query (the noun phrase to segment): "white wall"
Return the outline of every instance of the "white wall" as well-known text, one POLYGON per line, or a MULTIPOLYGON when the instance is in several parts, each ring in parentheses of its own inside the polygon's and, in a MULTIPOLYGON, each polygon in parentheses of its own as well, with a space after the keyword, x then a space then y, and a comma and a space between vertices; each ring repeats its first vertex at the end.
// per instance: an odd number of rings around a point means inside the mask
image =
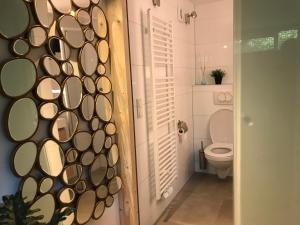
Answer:
POLYGON ((176 194, 186 182, 194 171, 193 144, 192 102, 192 85, 194 78, 195 65, 194 36, 194 24, 188 25, 178 22, 177 17, 177 8, 178 4, 188 11, 192 11, 194 7, 192 3, 188 0, 165 0, 161 1, 161 7, 155 9, 152 4, 152 0, 128 0, 131 55, 133 91, 135 108, 135 127, 137 151, 137 162, 139 194, 141 225, 153 225, 176 194), (151 155, 148 146, 148 139, 146 108, 149 103, 146 99, 145 94, 145 74, 144 51, 142 31, 142 14, 146 12, 149 8, 162 17, 172 20, 174 29, 174 63, 176 103, 176 120, 182 120, 187 122, 190 129, 188 133, 183 139, 181 143, 177 142, 178 154, 178 178, 175 185, 175 191, 169 199, 157 202, 153 195, 152 178, 149 172, 153 167, 149 164, 151 155), (141 99, 143 114, 142 118, 137 118, 136 103, 137 98, 141 99))

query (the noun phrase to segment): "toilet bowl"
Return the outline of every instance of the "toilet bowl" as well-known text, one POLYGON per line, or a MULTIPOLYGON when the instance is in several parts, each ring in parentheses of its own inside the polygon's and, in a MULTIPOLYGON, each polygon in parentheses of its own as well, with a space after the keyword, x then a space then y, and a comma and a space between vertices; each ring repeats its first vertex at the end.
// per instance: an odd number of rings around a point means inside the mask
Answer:
POLYGON ((207 160, 210 165, 216 169, 217 174, 219 178, 224 179, 229 175, 232 169, 233 161, 233 114, 231 110, 226 109, 222 109, 213 114, 210 119, 210 124, 209 128, 211 138, 213 143, 205 148, 204 152, 207 160))

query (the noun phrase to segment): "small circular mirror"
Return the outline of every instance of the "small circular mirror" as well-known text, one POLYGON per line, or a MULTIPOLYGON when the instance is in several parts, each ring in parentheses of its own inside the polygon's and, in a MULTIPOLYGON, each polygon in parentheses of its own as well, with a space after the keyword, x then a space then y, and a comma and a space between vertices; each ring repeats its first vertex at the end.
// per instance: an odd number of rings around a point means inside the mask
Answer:
POLYGON ((85 76, 82 80, 83 80, 83 84, 85 89, 88 93, 93 95, 95 93, 96 89, 95 83, 94 82, 92 78, 90 77, 85 76))
POLYGON ((94 131, 98 130, 100 125, 100 121, 98 117, 95 117, 91 120, 90 125, 91 129, 94 131))
POLYGON ((95 104, 94 97, 90 95, 85 95, 82 101, 81 108, 81 112, 83 117, 86 121, 90 121, 92 118, 94 114, 95 108, 95 104))
POLYGON ((105 122, 109 122, 111 120, 112 116, 112 106, 108 98, 103 95, 97 95, 96 100, 96 107, 95 107, 97 115, 99 116, 99 118, 105 122))
POLYGON ((59 84, 55 79, 50 77, 46 77, 41 80, 38 85, 37 88, 36 93, 37 91, 37 96, 41 99, 45 101, 51 101, 59 98, 59 97, 61 93, 61 89, 59 84))
POLYGON ((110 136, 115 135, 116 131, 116 127, 114 123, 108 123, 107 125, 106 123, 105 130, 106 134, 110 136))
POLYGON ((53 56, 56 59, 60 61, 65 61, 69 59, 71 52, 70 48, 66 42, 61 39, 57 37, 53 36, 54 37, 50 37, 48 41, 48 47, 50 52, 53 56))
POLYGON ((110 181, 108 185, 109 193, 113 195, 117 193, 121 190, 122 186, 122 181, 120 177, 115 177, 111 180, 110 181))
POLYGON ((24 200, 24 202, 32 202, 35 198, 37 194, 38 186, 36 179, 30 176, 26 178, 21 186, 21 193, 22 197, 24 200))
POLYGON ((54 21, 54 16, 53 9, 49 1, 50 0, 34 0, 34 6, 36 15, 39 22, 43 27, 48 28, 51 26, 54 21))
POLYGON ((90 151, 88 151, 84 153, 81 158, 81 164, 84 166, 88 166, 92 164, 95 158, 95 156, 94 152, 90 151))
POLYGON ((106 71, 106 69, 104 65, 103 64, 99 64, 97 68, 97 73, 100 75, 105 75, 106 71))
POLYGON ((64 14, 69 14, 71 12, 72 6, 71 0, 51 0, 51 2, 53 6, 59 13, 64 14))
POLYGON ((109 136, 107 136, 105 140, 105 144, 104 145, 106 149, 107 149, 111 148, 112 144, 112 138, 109 136))
POLYGON ((63 189, 59 192, 58 197, 59 201, 63 204, 68 204, 72 203, 75 199, 76 195, 73 189, 69 188, 65 188, 63 189))
POLYGON ((113 167, 118 162, 119 156, 119 150, 116 144, 113 144, 108 153, 108 163, 110 167, 113 167))
POLYGON ((44 194, 50 191, 54 184, 54 183, 53 179, 46 177, 47 178, 43 178, 40 183, 39 188, 40 193, 44 194))
POLYGON ((54 103, 51 102, 47 103, 43 103, 40 107, 40 114, 43 119, 50 120, 54 118, 58 113, 58 106, 54 103))
POLYGON ((91 13, 92 25, 93 28, 98 37, 102 38, 102 39, 106 38, 108 32, 107 21, 104 13, 100 7, 96 6, 95 5, 92 9, 91 13))
POLYGON ((95 34, 93 30, 89 28, 87 28, 84 32, 86 40, 90 42, 92 42, 94 40, 95 36, 95 34))
POLYGON ((28 34, 29 43, 34 47, 39 47, 45 43, 47 39, 47 33, 45 29, 43 27, 39 26, 35 26, 31 28, 28 34))
POLYGON ((114 168, 108 168, 107 175, 106 176, 108 180, 109 178, 109 180, 113 178, 115 176, 116 172, 114 168))
POLYGON ((96 195, 94 191, 90 190, 85 192, 79 197, 77 204, 76 211, 76 220, 78 224, 84 224, 88 222, 92 216, 93 214, 96 201, 96 195))
POLYGON ((17 39, 13 42, 12 46, 12 50, 15 55, 19 56, 23 56, 28 54, 30 50, 29 44, 28 44, 26 40, 19 38, 21 39, 17 39))
POLYGON ((70 165, 65 168, 62 174, 62 178, 63 180, 66 185, 75 185, 80 179, 82 175, 83 171, 83 169, 81 165, 77 164, 72 164, 74 165, 70 165))
POLYGON ((100 199, 105 199, 107 197, 108 193, 108 189, 106 185, 100 185, 96 190, 97 197, 100 199))
POLYGON ((105 210, 105 202, 102 201, 97 203, 93 214, 93 218, 96 220, 100 218, 103 214, 105 210))
POLYGON ((88 8, 90 5, 90 0, 72 0, 75 5, 79 8, 88 8))
POLYGON ((61 71, 60 70, 59 64, 51 57, 50 56, 46 56, 42 58, 42 66, 48 75, 49 74, 51 76, 59 76, 61 71))
POLYGON ((78 194, 81 194, 85 192, 87 187, 85 182, 86 181, 82 180, 80 181, 76 184, 75 189, 78 194))
POLYGON ((73 76, 66 78, 63 85, 62 99, 63 105, 64 105, 66 109, 74 109, 78 108, 81 102, 82 98, 82 84, 80 78, 73 76))
POLYGON ((113 204, 114 200, 113 196, 109 195, 106 199, 105 201, 106 207, 111 207, 113 204))
POLYGON ((92 145, 93 147, 93 149, 97 155, 99 153, 102 151, 105 140, 105 132, 102 130, 98 130, 94 133, 93 138, 92 145))
POLYGON ((92 3, 98 5, 100 1, 101 0, 91 0, 92 3))
POLYGON ((73 65, 69 62, 64 62, 62 65, 62 70, 65 75, 69 76, 73 75, 74 71, 73 65))
POLYGON ((84 42, 84 36, 83 31, 80 25, 74 17, 70 15, 64 15, 59 19, 58 26, 61 33, 65 39, 68 44, 74 48, 80 48, 83 46, 84 42))
POLYGON ((90 173, 91 181, 93 185, 98 186, 101 184, 104 179, 106 175, 107 169, 107 160, 105 156, 106 155, 100 154, 95 160, 92 165, 90 169, 90 173))
POLYGON ((79 56, 79 58, 80 64, 84 73, 89 76, 93 75, 96 71, 98 63, 98 59, 96 50, 94 46, 90 43, 88 41, 81 50, 79 56))
POLYGON ((90 133, 89 132, 81 131, 75 134, 73 138, 73 144, 75 148, 79 151, 83 151, 87 150, 90 146, 92 142, 92 137, 90 133))
POLYGON ((105 40, 100 40, 97 45, 98 56, 100 61, 104 64, 108 61, 109 55, 109 51, 110 53, 108 42, 105 40))
POLYGON ((76 17, 78 21, 81 25, 86 26, 90 24, 91 20, 91 18, 88 12, 82 9, 79 9, 76 14, 76 17))
MULTIPOLYGON (((72 225, 75 219, 75 214, 73 211, 72 213, 67 216, 66 216, 65 220, 59 222, 58 225, 72 225)), ((61 213, 65 211, 65 210, 69 208, 65 207, 60 210, 61 213)), ((58 0, 60 1, 62 0, 58 0)))
POLYGON ((79 155, 76 149, 70 148, 72 149, 68 149, 66 153, 66 159, 68 163, 74 163, 77 159, 79 155))
POLYGON ((99 77, 96 81, 96 85, 98 92, 102 94, 106 94, 110 93, 112 89, 112 85, 110 80, 105 76, 103 76, 99 77))

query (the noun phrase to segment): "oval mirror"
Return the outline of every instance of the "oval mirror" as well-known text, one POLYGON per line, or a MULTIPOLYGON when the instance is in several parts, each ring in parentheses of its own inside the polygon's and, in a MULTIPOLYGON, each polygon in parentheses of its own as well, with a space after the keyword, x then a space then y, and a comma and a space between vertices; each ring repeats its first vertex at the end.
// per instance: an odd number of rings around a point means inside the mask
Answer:
POLYGON ((78 194, 81 194, 86 191, 87 186, 86 185, 85 181, 83 180, 80 181, 76 184, 75 189, 78 194))
POLYGON ((78 21, 81 25, 86 26, 90 24, 91 20, 90 14, 86 11, 82 9, 79 9, 76 13, 76 17, 78 21))
POLYGON ((81 108, 81 112, 83 117, 86 121, 90 121, 92 118, 94 114, 95 108, 95 104, 94 97, 90 95, 85 95, 82 101, 81 108))
POLYGON ((47 77, 41 80, 40 80, 39 84, 38 84, 36 92, 37 92, 37 96, 41 99, 45 101, 51 101, 59 98, 59 97, 61 93, 61 88, 59 84, 55 79, 50 77, 47 77))
POLYGON ((93 185, 98 186, 101 184, 104 179, 106 175, 107 169, 107 160, 105 156, 106 155, 100 154, 95 160, 92 165, 90 169, 90 175, 91 181, 93 185))
POLYGON ((66 167, 63 172, 62 177, 63 180, 66 185, 75 185, 80 179, 82 175, 83 171, 83 169, 81 165, 77 164, 73 164, 66 167))
POLYGON ((73 75, 74 71, 73 65, 69 62, 64 62, 62 65, 62 70, 65 75, 69 76, 73 75))
POLYGON ((99 64, 97 68, 97 73, 100 75, 105 75, 106 71, 106 69, 104 65, 103 64, 99 64))
POLYGON ((40 113, 41 117, 47 120, 50 120, 54 118, 58 113, 58 107, 55 103, 49 102, 50 103, 45 103, 41 105, 40 109, 40 113))
POLYGON ((72 6, 71 0, 51 0, 51 2, 53 6, 59 13, 64 14, 69 14, 71 12, 72 6))
POLYGON ((52 126, 52 136, 58 141, 64 143, 64 142, 68 142, 73 136, 78 126, 79 121, 77 116, 74 112, 66 111, 61 112, 54 122, 52 126))
POLYGON ((114 200, 113 196, 111 196, 109 195, 106 199, 105 201, 106 207, 111 207, 113 204, 114 200))
POLYGON ((92 216, 94 210, 96 199, 96 195, 94 191, 90 190, 85 192, 79 197, 77 204, 76 211, 76 219, 78 224, 84 224, 88 222, 92 216))
POLYGON ((51 57, 50 56, 46 56, 42 58, 42 66, 47 74, 51 76, 59 76, 61 71, 60 70, 59 64, 51 57))
POLYGON ((34 64, 31 60, 23 58, 19 58, 6 62, 1 69, 1 77, 0 75, 2 89, 4 93, 5 94, 9 97, 19 97, 26 94, 27 93, 33 88, 36 82, 37 77, 37 73, 36 68, 34 64))
POLYGON ((84 32, 86 40, 90 42, 92 42, 94 40, 95 36, 95 34, 93 30, 89 28, 87 28, 87 30, 86 28, 84 32))
POLYGON ((28 54, 30 50, 29 43, 28 45, 27 41, 21 38, 20 39, 16 39, 13 43, 12 46, 12 50, 15 55, 19 56, 23 56, 28 54))
POLYGON ((106 185, 100 185, 96 190, 97 197, 100 199, 105 199, 107 197, 108 193, 108 189, 106 185))
POLYGON ((95 108, 97 114, 99 118, 105 122, 109 122, 111 120, 112 116, 112 106, 108 98, 103 95, 97 95, 96 99, 96 103, 95 108))
POLYGON ((91 129, 94 131, 98 130, 100 125, 100 121, 98 117, 95 117, 91 120, 90 125, 91 129))
POLYGON ((98 56, 100 61, 104 64, 108 61, 109 55, 109 51, 110 53, 108 42, 106 40, 102 40, 98 42, 97 47, 98 56))
POLYGON ((116 132, 116 127, 114 123, 108 123, 107 125, 106 123, 105 130, 106 134, 110 136, 114 135, 116 132))
POLYGON ((56 177, 60 175, 64 167, 65 163, 65 159, 63 151, 59 144, 52 140, 46 140, 43 144, 40 151, 39 160, 40 168, 41 168, 43 172, 52 177, 56 177))
POLYGON ((32 202, 35 198, 37 194, 38 186, 37 181, 32 177, 27 177, 24 181, 22 185, 21 186, 21 193, 22 197, 24 200, 24 202, 32 202))
POLYGON ((18 147, 13 157, 13 166, 14 170, 18 176, 23 177, 29 174, 32 170, 36 161, 37 153, 37 147, 35 143, 33 142, 27 142, 18 147))
POLYGON ((48 41, 48 47, 50 52, 53 56, 56 59, 60 61, 65 61, 69 59, 71 52, 70 48, 66 42, 61 39, 57 37, 53 36, 54 37, 50 37, 48 41))
POLYGON ((47 33, 45 29, 43 27, 39 26, 33 26, 30 30, 28 34, 29 43, 34 47, 39 47, 43 45, 46 42, 47 38, 47 33))
POLYGON ((35 133, 38 127, 39 120, 38 119, 38 111, 34 101, 32 99, 28 98, 23 98, 14 102, 9 111, 8 120, 8 128, 9 134, 10 136, 13 140, 18 142, 23 141, 33 136, 35 133), (26 118, 26 120, 23 119, 26 118))
POLYGON ((40 187, 39 189, 40 193, 44 194, 50 191, 54 184, 54 183, 53 179, 49 178, 43 178, 40 183, 40 187))
POLYGON ((79 8, 88 8, 90 5, 90 0, 72 0, 75 5, 79 8))
POLYGON ((111 180, 110 181, 108 185, 109 193, 113 195, 117 193, 121 190, 122 186, 122 181, 120 177, 115 177, 111 180))
POLYGON ((107 94, 111 92, 112 86, 111 82, 106 76, 103 76, 99 77, 96 81, 96 86, 99 93, 103 94, 107 94))
MULTIPOLYGON (((72 213, 67 216, 66 216, 65 220, 59 222, 58 225, 72 225, 75 219, 75 214, 73 211, 72 213)), ((67 209, 69 208, 65 207, 63 208, 62 208, 60 212, 62 213, 63 212, 67 209)))
POLYGON ((43 27, 48 28, 51 26, 54 21, 54 16, 53 9, 49 1, 50 0, 34 0, 34 6, 36 15, 39 22, 43 27))
POLYGON ((79 107, 82 99, 82 84, 80 78, 73 76, 66 78, 63 85, 62 100, 64 106, 68 109, 75 109, 79 107))
POLYGON ((103 39, 106 38, 108 31, 107 21, 104 13, 100 7, 96 6, 95 5, 92 9, 91 16, 92 22, 92 26, 97 36, 103 39))
POLYGON ((88 41, 81 50, 79 56, 79 58, 80 64, 84 73, 89 76, 93 75, 96 71, 98 63, 98 60, 97 53, 94 46, 90 43, 88 41))
POLYGON ((58 200, 59 198, 60 203, 64 204, 68 204, 72 203, 75 199, 76 195, 73 189, 69 188, 65 188, 61 190, 58 195, 58 200))
POLYGON ((119 150, 116 144, 113 144, 108 153, 108 163, 110 167, 112 167, 118 162, 119 156, 119 150))
POLYGON ((71 47, 76 48, 81 48, 84 44, 85 37, 84 36, 83 31, 80 25, 74 17, 70 15, 64 15, 59 19, 58 26, 61 33, 66 41, 71 47))
POLYGON ((105 132, 102 130, 98 130, 94 133, 93 138, 93 139, 92 143, 93 149, 96 154, 100 153, 102 151, 105 140, 105 132))
POLYGON ((77 159, 79 155, 76 149, 70 148, 72 149, 67 150, 66 155, 66 159, 68 163, 74 163, 77 159))
POLYGON ((81 157, 81 164, 84 166, 88 166, 92 164, 95 158, 95 156, 94 152, 90 151, 88 151, 84 153, 81 157))
POLYGON ((105 145, 106 150, 107 149, 111 148, 112 144, 112 139, 109 135, 107 138, 106 136, 104 147, 105 145))
POLYGON ((116 172, 114 168, 108 168, 107 175, 106 176, 108 180, 109 178, 109 180, 113 178, 115 176, 116 172))
POLYGON ((93 218, 96 220, 100 218, 103 214, 105 210, 105 202, 102 201, 97 203, 93 214, 93 218))
POLYGON ((42 196, 34 203, 33 203, 29 210, 36 211, 30 216, 39 217, 42 219, 38 220, 38 221, 43 224, 48 224, 51 220, 54 214, 56 205, 55 200, 52 194, 47 194, 42 196))
POLYGON ((83 80, 83 84, 86 91, 90 94, 94 94, 96 90, 96 87, 94 82, 92 78, 90 77, 85 76, 82 80, 83 80))
POLYGON ((79 151, 83 151, 87 150, 90 146, 92 142, 92 137, 90 133, 89 132, 81 131, 75 134, 73 138, 73 144, 75 148, 79 151))

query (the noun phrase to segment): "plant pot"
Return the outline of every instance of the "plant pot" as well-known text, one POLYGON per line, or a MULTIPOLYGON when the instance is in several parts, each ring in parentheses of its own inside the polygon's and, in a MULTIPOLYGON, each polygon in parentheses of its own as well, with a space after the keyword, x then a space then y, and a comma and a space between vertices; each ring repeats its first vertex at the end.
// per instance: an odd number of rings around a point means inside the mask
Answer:
POLYGON ((213 78, 215 79, 215 84, 217 85, 221 85, 222 83, 222 81, 223 77, 217 77, 213 78))

